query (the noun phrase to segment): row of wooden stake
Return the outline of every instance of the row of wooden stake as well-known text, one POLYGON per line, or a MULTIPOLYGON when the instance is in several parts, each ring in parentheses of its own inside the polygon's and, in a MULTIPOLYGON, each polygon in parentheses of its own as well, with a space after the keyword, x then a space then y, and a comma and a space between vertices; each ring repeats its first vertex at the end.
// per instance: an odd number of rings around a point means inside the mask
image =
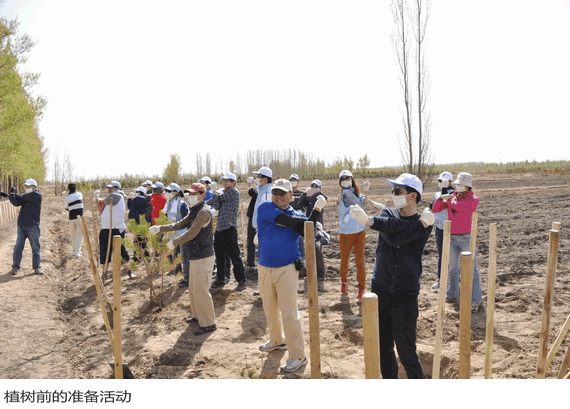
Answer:
MULTIPOLYGON (((459 331, 459 379, 467 379, 471 378, 471 302, 478 215, 475 211, 472 220, 470 250, 461 254, 460 320, 459 331)), ((557 266, 560 231, 560 223, 555 222, 550 231, 542 327, 536 374, 536 378, 545 378, 547 370, 570 328, 570 314, 561 329, 550 351, 548 351, 548 339, 552 306, 554 281, 557 266)), ((321 378, 319 314, 315 246, 307 244, 314 242, 314 223, 306 221, 304 226, 307 276, 309 317, 311 378, 321 378)), ((362 310, 364 347, 365 377, 369 379, 380 379, 380 365, 378 307, 378 299, 375 293, 366 293, 362 298, 362 310)), ((485 379, 491 379, 493 343, 496 278, 497 243, 497 223, 490 223, 489 259, 486 334, 486 349, 484 375, 485 379)), ((447 220, 444 226, 444 232, 439 297, 432 374, 432 379, 439 379, 440 373, 443 326, 449 262, 451 230, 451 221, 447 220)), ((558 378, 569 378, 568 368, 570 364, 570 345, 558 374, 558 378)))
POLYGON ((0 202, 0 224, 2 224, 9 221, 14 219, 18 216, 20 208, 12 205, 10 201, 4 201, 0 202))

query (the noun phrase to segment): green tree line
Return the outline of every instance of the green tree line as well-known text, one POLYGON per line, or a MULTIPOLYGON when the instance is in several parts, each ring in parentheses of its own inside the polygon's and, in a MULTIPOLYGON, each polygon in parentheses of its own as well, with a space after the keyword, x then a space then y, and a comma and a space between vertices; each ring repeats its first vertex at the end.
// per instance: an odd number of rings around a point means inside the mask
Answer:
POLYGON ((39 74, 24 72, 20 72, 19 67, 26 62, 26 56, 35 44, 28 35, 18 36, 18 21, 0 17, 0 190, 5 190, 12 186, 19 186, 28 178, 34 178, 39 183, 43 182, 46 175, 46 152, 43 145, 43 139, 39 132, 38 123, 46 106, 46 101, 43 96, 34 97, 31 92, 33 87, 39 79, 39 74))

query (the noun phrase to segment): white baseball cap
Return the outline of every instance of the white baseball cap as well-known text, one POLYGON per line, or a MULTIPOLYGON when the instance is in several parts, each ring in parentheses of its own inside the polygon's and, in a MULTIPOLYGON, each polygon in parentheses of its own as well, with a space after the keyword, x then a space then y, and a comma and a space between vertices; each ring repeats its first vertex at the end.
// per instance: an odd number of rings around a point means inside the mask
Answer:
POLYGON ((200 181, 200 182, 204 181, 202 182, 206 182, 210 184, 212 183, 211 179, 207 176, 205 176, 201 178, 200 181))
POLYGON ((145 194, 146 194, 146 189, 144 187, 140 186, 138 187, 133 191, 138 192, 145 194))
POLYGON ((291 192, 292 190, 292 186, 290 181, 286 179, 278 179, 272 186, 272 190, 274 189, 278 189, 287 192, 291 192))
POLYGON ((451 181, 453 178, 452 174, 450 172, 444 171, 439 175, 438 180, 443 179, 447 179, 445 180, 451 181))
POLYGON ((146 181, 142 183, 142 186, 152 186, 153 184, 154 183, 150 180, 146 180, 146 181))
POLYGON ((175 183, 171 183, 168 188, 164 189, 167 190, 173 191, 180 192, 180 189, 181 190, 179 185, 175 183))
POLYGON ((164 184, 160 182, 155 182, 152 186, 153 190, 155 188, 160 188, 164 190, 166 190, 166 188, 164 184))
POLYGON ((352 171, 351 173, 349 170, 343 170, 339 175, 339 179, 340 179, 345 176, 353 177, 352 171))
POLYGON ((117 181, 111 181, 110 184, 107 185, 106 188, 110 188, 112 187, 121 189, 119 188, 121 188, 121 184, 117 181))
POLYGON ((228 180, 235 181, 237 180, 236 175, 230 172, 226 173, 220 177, 224 180, 228 180))
POLYGON ((300 179, 300 177, 296 174, 292 174, 289 178, 289 180, 293 179, 299 181, 300 179))
POLYGON ((311 184, 311 185, 316 184, 317 186, 322 187, 322 182, 320 180, 316 179, 312 181, 311 184))
POLYGON ((24 184, 24 185, 29 186, 36 186, 36 187, 38 186, 36 181, 35 180, 30 178, 31 179, 27 179, 25 183, 24 184))
POLYGON ((266 177, 272 178, 273 176, 272 170, 270 168, 266 167, 262 167, 256 172, 251 172, 255 175, 257 175, 259 174, 266 177))
POLYGON ((473 177, 470 173, 462 172, 458 174, 457 180, 454 181, 453 184, 458 184, 470 187, 472 187, 473 177))
POLYGON ((403 173, 395 180, 387 180, 390 184, 394 185, 403 186, 409 187, 414 189, 421 195, 423 192, 423 185, 421 181, 417 176, 407 173, 403 173))

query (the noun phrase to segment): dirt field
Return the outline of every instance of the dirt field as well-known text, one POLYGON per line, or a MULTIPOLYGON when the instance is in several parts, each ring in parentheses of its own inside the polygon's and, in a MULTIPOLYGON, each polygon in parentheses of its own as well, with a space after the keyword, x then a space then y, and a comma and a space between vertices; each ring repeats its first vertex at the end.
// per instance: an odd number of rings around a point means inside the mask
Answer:
MULTIPOLYGON (((48 189, 44 189, 41 245, 45 277, 32 275, 30 246, 25 248, 22 268, 17 276, 11 276, 12 250, 16 237, 15 220, 0 227, 0 346, 0 377, 4 379, 110 379, 113 374, 108 364, 113 358, 97 300, 85 247, 81 259, 71 258, 66 212, 63 208, 63 197, 53 197, 48 189)), ((559 257, 550 334, 551 345, 570 311, 569 239, 570 177, 550 175, 513 175, 475 176, 474 185, 480 199, 477 249, 485 306, 487 290, 489 223, 498 223, 498 247, 493 378, 529 379, 535 376, 541 324, 549 230, 555 221, 562 223, 559 257)), ((166 275, 167 305, 161 311, 147 309, 148 291, 144 288, 141 269, 138 277, 131 280, 123 273, 123 356, 136 378, 179 378, 232 379, 248 377, 283 378, 310 378, 310 364, 294 374, 280 375, 277 368, 287 359, 286 351, 262 353, 257 346, 266 339, 266 323, 255 280, 250 280, 244 292, 233 291, 237 285, 233 280, 221 290, 212 290, 216 312, 218 331, 202 336, 193 336, 195 326, 186 324, 185 319, 189 314, 188 290, 178 288, 178 277, 166 275)), ((356 304, 357 291, 354 264, 351 260, 350 289, 348 297, 340 295, 338 232, 338 209, 333 200, 338 194, 337 181, 326 181, 323 190, 331 198, 324 212, 326 230, 331 234, 331 243, 324 247, 327 269, 326 289, 319 294, 322 378, 364 379, 364 361, 361 308, 356 304)), ((431 289, 438 264, 433 232, 425 251, 418 325, 418 346, 426 374, 431 377, 431 364, 436 326, 437 292, 431 289)), ((447 303, 444 328, 442 371, 445 378, 457 378, 459 351, 458 336, 459 310, 447 303)), ((486 311, 484 306, 472 319, 472 378, 482 377, 484 368, 486 311)), ((372 180, 371 196, 390 206, 389 188, 383 180, 372 180)), ((368 229, 367 260, 368 283, 371 276, 377 233, 368 229)), ((309 321, 306 293, 300 294, 300 309, 309 354, 309 321)), ((555 378, 570 340, 565 339, 547 377, 555 378)), ((435 191, 434 185, 427 187, 421 207, 427 206, 435 191)), ((91 229, 91 210, 85 213, 91 229)), ((239 185, 244 200, 246 186, 239 185)), ((106 287, 110 296, 112 289, 108 280, 106 287)), ((299 289, 304 289, 304 281, 299 280, 299 289)))

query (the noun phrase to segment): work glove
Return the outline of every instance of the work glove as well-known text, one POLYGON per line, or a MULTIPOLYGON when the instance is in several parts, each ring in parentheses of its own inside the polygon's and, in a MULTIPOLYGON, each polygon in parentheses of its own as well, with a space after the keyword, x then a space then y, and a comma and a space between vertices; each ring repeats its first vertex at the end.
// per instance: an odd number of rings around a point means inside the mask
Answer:
POLYGON ((94 197, 98 198, 100 194, 100 190, 95 190, 93 194, 94 194, 94 197))
POLYGON ((168 241, 167 246, 170 251, 172 251, 176 248, 175 247, 173 240, 169 240, 171 241, 168 241))
POLYGON ((371 183, 367 180, 363 182, 363 188, 364 192, 368 192, 370 188, 371 183))
POLYGON ((8 197, 9 195, 4 192, 0 191, 0 197, 8 197))
POLYGON ((435 220, 433 213, 428 209, 430 208, 426 208, 422 211, 421 215, 420 220, 424 226, 426 228, 434 224, 435 220))
POLYGON ((387 207, 383 204, 378 202, 372 201, 374 200, 369 199, 369 203, 374 207, 377 209, 382 210, 387 207))
POLYGON ((247 182, 250 187, 252 183, 253 185, 254 178, 250 176, 250 177, 247 178, 247 182))
POLYGON ((159 233, 160 231, 160 227, 158 226, 151 226, 149 229, 151 235, 155 235, 159 233))
POLYGON ((358 221, 359 223, 367 225, 371 225, 370 219, 368 215, 366 213, 360 206, 356 205, 351 205, 349 210, 351 217, 358 221))
POLYGON ((326 206, 327 202, 325 197, 323 195, 319 195, 317 199, 314 206, 314 209, 318 211, 322 211, 322 209, 326 206))
POLYGON ((10 192, 11 194, 15 194, 17 193, 17 189, 14 185, 13 187, 11 187, 10 192))
POLYGON ((210 186, 210 190, 213 192, 216 192, 218 190, 218 186, 217 182, 212 182, 210 186))

